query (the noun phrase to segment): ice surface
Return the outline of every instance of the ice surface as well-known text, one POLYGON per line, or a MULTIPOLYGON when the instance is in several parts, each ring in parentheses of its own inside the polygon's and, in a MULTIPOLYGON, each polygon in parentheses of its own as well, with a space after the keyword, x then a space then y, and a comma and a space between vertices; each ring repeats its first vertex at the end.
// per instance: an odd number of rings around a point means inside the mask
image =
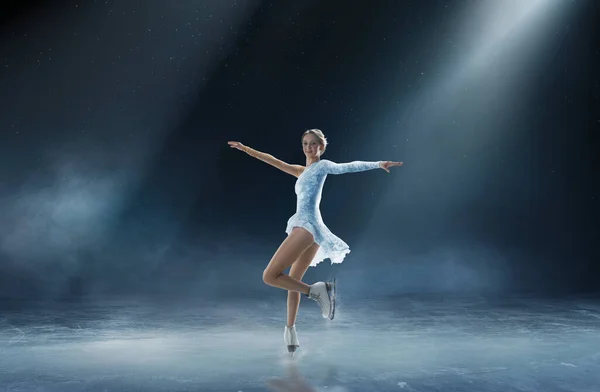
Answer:
POLYGON ((405 297, 341 302, 333 322, 321 319, 316 303, 303 299, 297 326, 301 346, 296 358, 289 360, 283 338, 285 318, 285 293, 274 289, 272 301, 247 299, 236 302, 185 301, 115 301, 42 304, 7 302, 0 304, 0 391, 145 391, 421 391, 559 391, 596 392, 600 390, 600 301, 596 298, 563 299, 515 298, 495 299, 483 298, 405 297))

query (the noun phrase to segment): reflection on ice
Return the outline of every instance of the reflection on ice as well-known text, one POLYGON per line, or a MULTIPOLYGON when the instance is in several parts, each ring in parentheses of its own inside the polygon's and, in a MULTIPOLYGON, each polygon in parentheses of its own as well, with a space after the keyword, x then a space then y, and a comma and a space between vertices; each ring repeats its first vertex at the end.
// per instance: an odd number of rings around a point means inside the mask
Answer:
POLYGON ((331 392, 348 392, 348 389, 340 385, 335 385, 339 383, 332 377, 324 381, 325 387, 320 389, 315 386, 310 384, 300 371, 297 360, 298 356, 285 361, 285 376, 268 380, 266 384, 269 390, 277 392, 319 392, 324 389, 331 392))

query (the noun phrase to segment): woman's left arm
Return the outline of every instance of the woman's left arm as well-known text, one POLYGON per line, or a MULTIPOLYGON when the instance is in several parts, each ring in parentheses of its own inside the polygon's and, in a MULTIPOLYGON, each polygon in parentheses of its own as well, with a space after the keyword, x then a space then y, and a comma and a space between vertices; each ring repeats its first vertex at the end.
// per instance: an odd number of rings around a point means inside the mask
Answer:
POLYGON ((396 166, 401 166, 403 162, 381 161, 370 162, 362 161, 355 161, 347 163, 335 163, 331 161, 327 160, 323 160, 323 162, 325 169, 328 174, 335 174, 333 175, 341 174, 359 172, 381 168, 389 172, 389 167, 396 166))

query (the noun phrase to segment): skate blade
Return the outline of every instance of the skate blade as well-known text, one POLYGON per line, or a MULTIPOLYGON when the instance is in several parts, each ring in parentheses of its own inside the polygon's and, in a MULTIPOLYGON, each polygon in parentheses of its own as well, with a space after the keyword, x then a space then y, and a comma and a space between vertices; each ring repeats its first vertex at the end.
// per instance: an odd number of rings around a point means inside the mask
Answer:
POLYGON ((333 320, 335 316, 336 300, 336 278, 334 278, 331 287, 332 301, 332 305, 329 319, 332 320, 333 320))
POLYGON ((295 358, 297 349, 298 349, 298 346, 290 345, 287 346, 288 353, 288 357, 291 359, 295 358))

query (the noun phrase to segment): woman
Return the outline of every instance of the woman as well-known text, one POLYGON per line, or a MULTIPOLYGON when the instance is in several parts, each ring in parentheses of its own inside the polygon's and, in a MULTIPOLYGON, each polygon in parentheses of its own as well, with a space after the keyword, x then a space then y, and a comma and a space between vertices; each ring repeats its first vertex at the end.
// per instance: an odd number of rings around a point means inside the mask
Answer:
POLYGON ((236 148, 285 172, 296 177, 295 191, 297 195, 297 211, 288 221, 286 231, 288 236, 276 251, 263 273, 263 279, 265 283, 288 291, 287 312, 287 323, 285 328, 284 337, 289 352, 293 353, 299 346, 295 325, 301 293, 314 300, 319 304, 323 317, 332 320, 335 314, 335 282, 319 282, 309 285, 301 281, 309 266, 315 266, 326 258, 330 259, 332 263, 341 263, 350 250, 347 244, 332 233, 324 224, 319 209, 323 185, 328 174, 340 174, 381 168, 389 172, 390 167, 401 166, 402 162, 383 161, 375 162, 354 161, 350 163, 338 164, 320 158, 326 149, 327 141, 321 130, 316 129, 306 130, 302 136, 302 145, 306 160, 306 166, 288 164, 268 154, 254 150, 236 141, 227 142, 231 148, 236 148), (291 267, 289 275, 283 273, 287 267, 291 267))

